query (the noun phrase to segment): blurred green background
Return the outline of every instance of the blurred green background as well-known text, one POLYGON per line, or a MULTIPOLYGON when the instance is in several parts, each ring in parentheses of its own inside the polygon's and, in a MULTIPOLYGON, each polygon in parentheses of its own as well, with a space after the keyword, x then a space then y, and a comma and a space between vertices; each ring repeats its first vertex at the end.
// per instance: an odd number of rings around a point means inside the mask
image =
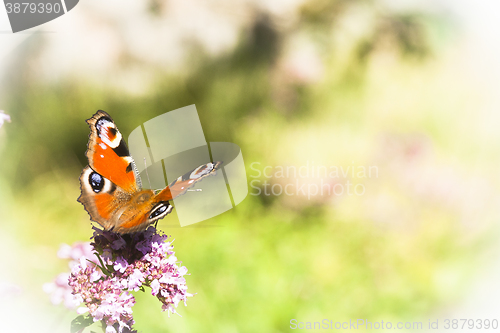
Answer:
POLYGON ((390 1, 351 0, 257 1, 122 2, 87 0, 79 4, 72 12, 34 31, 2 61, 0 107, 13 118, 0 129, 0 248, 3 253, 0 272, 2 319, 9 331, 66 332, 77 313, 53 306, 41 286, 68 268, 55 254, 61 244, 88 240, 92 233, 87 213, 79 203, 79 174, 87 163, 85 154, 89 131, 86 121, 98 108, 109 112, 125 137, 140 124, 162 113, 195 103, 208 141, 232 141, 241 147, 249 180, 264 190, 263 181, 280 186, 290 184, 350 183, 363 185, 364 195, 257 195, 253 187, 245 201, 229 212, 189 227, 180 228, 175 213, 162 220, 158 227, 173 236, 176 255, 189 270, 188 291, 197 294, 177 310, 182 316, 167 317, 155 297, 138 293, 134 313, 137 329, 142 332, 288 332, 292 318, 302 321, 365 319, 373 321, 425 321, 453 311, 456 302, 465 302, 475 280, 496 255, 499 188, 498 174, 500 139, 497 129, 499 103, 494 87, 498 81, 492 55, 477 46, 465 19, 449 9, 449 2, 401 5, 390 1), (314 166, 345 168, 375 166, 378 172, 372 177, 266 177, 260 172, 266 166, 314 166), (23 317, 35 320, 36 327, 23 322, 23 317))

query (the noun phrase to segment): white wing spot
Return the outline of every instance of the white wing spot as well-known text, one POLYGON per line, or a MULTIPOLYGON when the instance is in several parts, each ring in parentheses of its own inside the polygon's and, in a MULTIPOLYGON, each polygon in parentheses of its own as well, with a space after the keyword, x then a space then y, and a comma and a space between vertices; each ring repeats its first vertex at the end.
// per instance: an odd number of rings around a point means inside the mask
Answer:
POLYGON ((118 147, 122 138, 121 133, 119 132, 114 124, 110 122, 107 122, 101 126, 100 129, 100 133, 99 137, 100 137, 102 141, 112 148, 114 148, 118 147), (111 129, 116 129, 116 135, 113 140, 110 140, 109 136, 110 130, 111 129))
POLYGON ((104 155, 100 155, 101 158, 104 158, 104 155))
POLYGON ((104 143, 100 143, 99 145, 103 150, 107 149, 107 147, 104 143))
POLYGON ((190 184, 194 182, 194 180, 190 180, 188 183, 190 184))

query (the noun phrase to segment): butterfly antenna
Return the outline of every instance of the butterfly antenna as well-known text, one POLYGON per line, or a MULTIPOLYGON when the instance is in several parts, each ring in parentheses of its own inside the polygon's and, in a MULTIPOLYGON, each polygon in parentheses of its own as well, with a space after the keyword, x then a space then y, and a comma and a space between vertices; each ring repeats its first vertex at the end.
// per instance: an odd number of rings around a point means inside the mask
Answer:
POLYGON ((200 192, 203 190, 201 189, 189 189, 186 191, 193 191, 200 192))
POLYGON ((149 187, 151 190, 151 185, 149 177, 147 165, 145 156, 144 159, 144 161, 146 174, 148 179, 149 187))

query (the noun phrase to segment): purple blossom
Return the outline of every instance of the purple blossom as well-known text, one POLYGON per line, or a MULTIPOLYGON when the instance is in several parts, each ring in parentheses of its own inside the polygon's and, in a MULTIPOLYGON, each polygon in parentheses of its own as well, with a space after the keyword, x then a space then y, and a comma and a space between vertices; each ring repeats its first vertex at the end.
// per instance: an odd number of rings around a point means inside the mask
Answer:
POLYGON ((124 247, 126 244, 125 240, 123 238, 119 238, 113 242, 111 246, 113 250, 118 250, 124 247))
POLYGON ((121 257, 118 257, 114 263, 114 267, 113 265, 114 270, 120 272, 120 273, 124 273, 128 265, 127 261, 121 257))
POLYGON ((157 297, 162 304, 162 310, 171 313, 176 313, 175 309, 182 300, 186 305, 186 298, 194 295, 187 293, 186 281, 183 276, 187 273, 187 268, 178 266, 171 242, 167 242, 168 236, 158 233, 154 227, 150 226, 146 231, 128 235, 122 235, 99 229, 94 227, 93 243, 78 243, 73 246, 63 245, 58 253, 60 257, 70 259, 71 274, 61 275, 45 291, 53 293, 52 298, 60 303, 63 298, 65 305, 75 308, 82 303, 84 304, 76 311, 80 314, 88 313, 94 321, 102 321, 106 327, 106 332, 131 332, 134 321, 132 314, 132 308, 135 303, 135 297, 129 292, 142 290, 146 287, 151 288, 151 294, 157 297))
POLYGON ((145 280, 144 275, 142 271, 137 268, 133 270, 133 273, 128 276, 128 290, 131 290, 138 291, 140 287, 144 282, 145 280))

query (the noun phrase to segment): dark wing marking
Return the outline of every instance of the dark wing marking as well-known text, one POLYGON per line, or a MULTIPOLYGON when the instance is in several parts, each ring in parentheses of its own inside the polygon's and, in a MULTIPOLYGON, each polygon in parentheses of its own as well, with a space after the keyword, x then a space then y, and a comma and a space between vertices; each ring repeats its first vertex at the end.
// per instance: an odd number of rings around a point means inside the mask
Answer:
POLYGON ((106 112, 100 110, 87 120, 91 131, 89 138, 88 149, 86 152, 90 167, 101 175, 120 187, 126 192, 133 193, 139 190, 138 182, 134 170, 134 162, 130 154, 123 138, 120 132, 111 118, 106 112))

